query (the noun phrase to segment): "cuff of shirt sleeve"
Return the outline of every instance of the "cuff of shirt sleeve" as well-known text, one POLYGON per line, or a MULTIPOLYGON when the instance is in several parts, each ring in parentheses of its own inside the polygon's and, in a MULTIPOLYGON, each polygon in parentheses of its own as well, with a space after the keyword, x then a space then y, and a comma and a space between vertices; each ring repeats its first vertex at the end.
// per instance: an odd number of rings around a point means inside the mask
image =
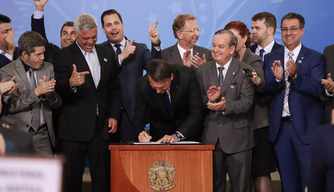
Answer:
POLYGON ((326 90, 328 89, 325 89, 325 92, 327 96, 334 97, 334 93, 330 93, 326 90))
POLYGON ((44 11, 35 11, 33 17, 35 19, 42 19, 44 14, 44 11))

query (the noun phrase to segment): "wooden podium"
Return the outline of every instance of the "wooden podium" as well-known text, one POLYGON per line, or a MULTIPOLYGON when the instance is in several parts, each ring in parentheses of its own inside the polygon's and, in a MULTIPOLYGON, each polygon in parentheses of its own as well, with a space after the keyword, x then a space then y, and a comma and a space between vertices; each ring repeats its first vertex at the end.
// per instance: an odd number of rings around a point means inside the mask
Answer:
POLYGON ((213 191, 212 174, 212 152, 214 149, 214 145, 142 145, 120 144, 112 144, 108 146, 111 153, 111 192, 150 192, 159 191, 156 186, 167 185, 168 187, 161 190, 176 192, 213 191))

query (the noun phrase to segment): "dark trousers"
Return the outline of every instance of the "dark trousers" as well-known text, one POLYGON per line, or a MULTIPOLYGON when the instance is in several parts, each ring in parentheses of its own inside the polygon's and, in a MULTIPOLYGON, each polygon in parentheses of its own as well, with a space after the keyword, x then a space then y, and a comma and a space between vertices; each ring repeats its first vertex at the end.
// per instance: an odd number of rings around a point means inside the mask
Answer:
POLYGON ((281 179, 284 192, 300 192, 304 191, 307 172, 308 170, 310 154, 310 145, 302 143, 299 139, 297 135, 293 126, 292 121, 288 121, 282 120, 279 134, 277 140, 274 144, 274 146, 278 162, 281 179))
POLYGON ((226 188, 226 175, 228 172, 231 186, 230 189, 231 192, 246 192, 250 191, 251 165, 251 160, 252 150, 250 149, 245 151, 232 154, 228 154, 224 153, 220 147, 220 143, 218 139, 218 141, 213 152, 213 186, 214 192, 225 192, 226 188))
POLYGON ((138 135, 136 135, 134 128, 130 119, 127 114, 125 108, 122 112, 122 113, 119 125, 120 132, 121 138, 122 143, 138 141, 138 135))
POLYGON ((108 149, 109 142, 102 138, 102 133, 103 123, 98 121, 98 117, 96 121, 94 136, 89 142, 76 142, 72 141, 60 140, 60 146, 61 152, 65 155, 66 159, 65 172, 65 192, 81 192, 82 180, 82 176, 84 172, 85 162, 86 156, 88 159, 89 165, 92 182, 92 191, 97 192, 110 192, 110 153, 108 149))

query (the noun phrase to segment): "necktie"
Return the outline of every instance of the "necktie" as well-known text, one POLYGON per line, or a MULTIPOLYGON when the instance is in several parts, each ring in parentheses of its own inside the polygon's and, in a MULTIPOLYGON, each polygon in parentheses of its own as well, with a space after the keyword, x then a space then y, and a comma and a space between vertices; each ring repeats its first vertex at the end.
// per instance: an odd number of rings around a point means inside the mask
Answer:
MULTIPOLYGON (((39 103, 34 103, 32 106, 32 120, 31 127, 36 131, 40 126, 40 103, 38 102, 39 103)), ((29 70, 30 74, 30 83, 31 91, 34 91, 36 88, 37 87, 36 82, 34 75, 34 69, 30 68, 29 70)))
POLYGON ((218 67, 219 72, 219 76, 218 81, 219 81, 219 85, 222 91, 224 77, 223 73, 224 67, 218 67))
MULTIPOLYGON (((289 92, 290 82, 288 81, 289 73, 286 68, 285 66, 285 77, 284 75, 286 83, 285 87, 284 100, 283 110, 287 113, 290 114, 289 108, 288 99, 289 92)), ((294 54, 292 53, 294 52, 289 52, 288 54, 289 60, 290 60, 294 59, 292 58, 294 54)))
POLYGON ((163 94, 164 102, 167 109, 169 113, 170 115, 171 113, 171 103, 169 97, 167 93, 167 92, 166 90, 163 94))
POLYGON ((121 48, 121 44, 117 44, 113 45, 116 47, 116 54, 117 58, 116 56, 118 64, 121 65, 119 62, 119 54, 123 53, 122 52, 120 46, 121 48))
POLYGON ((263 61, 263 54, 265 51, 266 50, 262 49, 260 51, 259 57, 260 56, 263 61))
POLYGON ((4 56, 6 53, 6 51, 4 51, 0 54, 4 56))

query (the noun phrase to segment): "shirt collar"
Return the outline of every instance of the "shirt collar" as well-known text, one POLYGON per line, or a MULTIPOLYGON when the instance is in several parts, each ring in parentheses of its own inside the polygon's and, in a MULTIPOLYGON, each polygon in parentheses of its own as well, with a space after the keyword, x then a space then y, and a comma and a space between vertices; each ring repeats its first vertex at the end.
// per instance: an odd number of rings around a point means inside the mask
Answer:
MULTIPOLYGON (((180 55, 183 61, 183 55, 185 51, 186 53, 186 50, 179 45, 179 41, 177 44, 177 45, 180 55)), ((190 54, 192 57, 193 53, 193 48, 191 48, 190 52, 191 50, 190 54)))
POLYGON ((292 57, 294 61, 296 60, 297 56, 298 56, 301 49, 301 44, 302 46, 301 42, 293 51, 288 50, 285 45, 284 48, 284 54, 285 58, 288 58, 288 54, 289 52, 293 52, 293 57, 292 57))
POLYGON ((217 70, 218 70, 218 67, 224 67, 224 71, 225 69, 227 71, 231 63, 232 57, 231 58, 224 66, 219 65, 217 62, 215 62, 217 70))
POLYGON ((263 49, 259 44, 258 47, 258 51, 261 51, 259 50, 264 49, 265 53, 270 53, 274 45, 275 41, 273 40, 272 42, 265 47, 263 49))
MULTIPOLYGON (((121 44, 121 46, 125 47, 126 42, 124 36, 123 39, 119 44, 121 44)), ((114 49, 115 46, 116 45, 110 42, 111 45, 114 49)))

